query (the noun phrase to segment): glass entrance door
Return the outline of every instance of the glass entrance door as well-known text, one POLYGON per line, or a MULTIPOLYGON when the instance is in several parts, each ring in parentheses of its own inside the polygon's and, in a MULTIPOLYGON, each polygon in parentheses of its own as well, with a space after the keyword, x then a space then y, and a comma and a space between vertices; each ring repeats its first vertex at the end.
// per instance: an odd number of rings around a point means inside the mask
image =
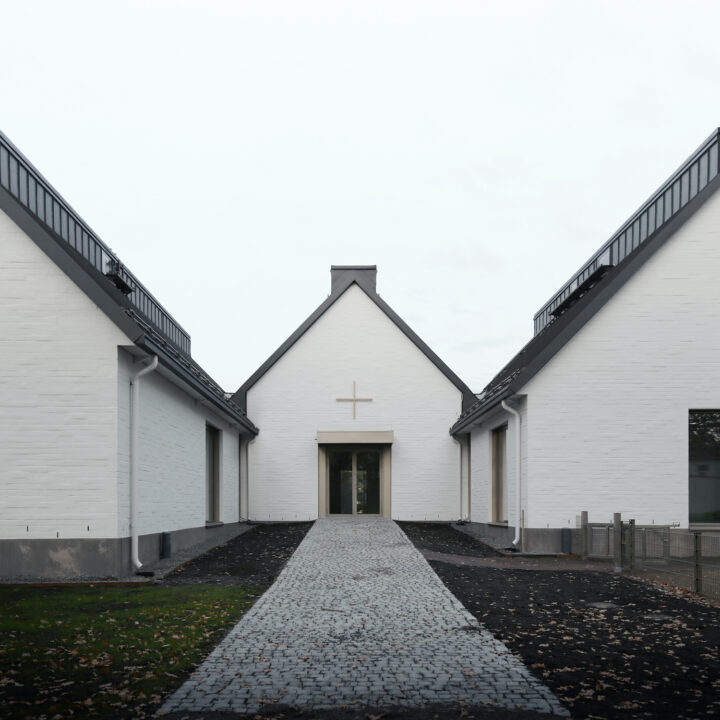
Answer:
POLYGON ((380 514, 380 449, 331 449, 329 453, 329 515, 341 514, 380 514))

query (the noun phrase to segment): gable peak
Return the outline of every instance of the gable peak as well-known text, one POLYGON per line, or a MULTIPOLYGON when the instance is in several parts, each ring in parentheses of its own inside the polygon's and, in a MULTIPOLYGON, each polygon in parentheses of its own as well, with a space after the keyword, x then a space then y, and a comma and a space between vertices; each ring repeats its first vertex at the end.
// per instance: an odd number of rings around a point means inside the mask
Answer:
POLYGON ((331 296, 344 291, 352 282, 356 282, 366 290, 376 293, 377 265, 331 265, 331 296))

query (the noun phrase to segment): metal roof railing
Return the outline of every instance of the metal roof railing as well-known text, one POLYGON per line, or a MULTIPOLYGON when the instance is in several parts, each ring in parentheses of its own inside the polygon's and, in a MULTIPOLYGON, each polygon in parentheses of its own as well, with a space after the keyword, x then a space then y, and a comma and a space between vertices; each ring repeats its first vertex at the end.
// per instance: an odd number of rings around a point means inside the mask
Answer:
POLYGON ((602 266, 615 266, 624 260, 630 253, 662 227, 718 175, 718 156, 720 137, 720 129, 716 129, 709 137, 683 164, 595 254, 534 316, 534 333, 538 333, 553 320, 553 311, 560 305, 584 282, 602 266))
POLYGON ((126 269, 114 253, 98 237, 62 197, 4 134, 0 132, 0 185, 14 197, 29 213, 58 239, 64 242, 83 257, 96 271, 108 277, 107 281, 121 287, 131 303, 145 319, 184 354, 190 356, 190 336, 172 317, 135 276, 126 269))

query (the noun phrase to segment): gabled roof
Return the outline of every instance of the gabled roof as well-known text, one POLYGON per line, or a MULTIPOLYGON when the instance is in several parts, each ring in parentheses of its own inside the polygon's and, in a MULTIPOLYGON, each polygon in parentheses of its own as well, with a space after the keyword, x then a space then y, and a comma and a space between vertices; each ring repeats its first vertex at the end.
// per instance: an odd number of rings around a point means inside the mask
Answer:
POLYGON ((190 337, 149 292, 122 264, 117 257, 97 236, 73 209, 4 134, 0 133, 0 207, 24 232, 117 326, 141 351, 157 355, 162 366, 205 400, 213 408, 228 417, 245 433, 257 434, 258 430, 240 407, 226 398, 225 393, 190 356, 190 337))
POLYGON ((282 344, 238 390, 231 398, 246 411, 247 409, 247 393, 278 361, 335 303, 352 285, 357 285, 382 311, 448 379, 462 394, 462 409, 467 409, 476 401, 476 397, 469 388, 405 322, 377 293, 375 287, 376 266, 331 266, 332 280, 331 293, 327 298, 282 344))
POLYGON ((716 130, 620 229, 566 285, 536 315, 537 334, 500 370, 478 397, 475 403, 463 413, 450 430, 452 434, 469 432, 470 428, 505 399, 517 393, 605 304, 637 271, 719 188, 718 157, 720 146, 720 130, 716 130), (654 229, 649 232, 651 215, 654 229))

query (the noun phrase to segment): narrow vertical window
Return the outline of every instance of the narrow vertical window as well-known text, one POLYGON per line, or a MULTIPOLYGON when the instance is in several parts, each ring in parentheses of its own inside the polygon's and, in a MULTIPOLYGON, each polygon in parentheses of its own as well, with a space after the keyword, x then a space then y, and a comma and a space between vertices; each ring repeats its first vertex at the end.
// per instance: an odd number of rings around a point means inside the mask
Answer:
POLYGON ((206 522, 213 523, 219 522, 220 518, 219 479, 220 453, 219 430, 207 424, 206 429, 206 522))
POLYGON ((720 410, 689 410, 689 523, 720 523, 720 410))
POLYGON ((506 445, 507 425, 492 431, 492 522, 507 522, 506 505, 507 494, 506 471, 506 445))

